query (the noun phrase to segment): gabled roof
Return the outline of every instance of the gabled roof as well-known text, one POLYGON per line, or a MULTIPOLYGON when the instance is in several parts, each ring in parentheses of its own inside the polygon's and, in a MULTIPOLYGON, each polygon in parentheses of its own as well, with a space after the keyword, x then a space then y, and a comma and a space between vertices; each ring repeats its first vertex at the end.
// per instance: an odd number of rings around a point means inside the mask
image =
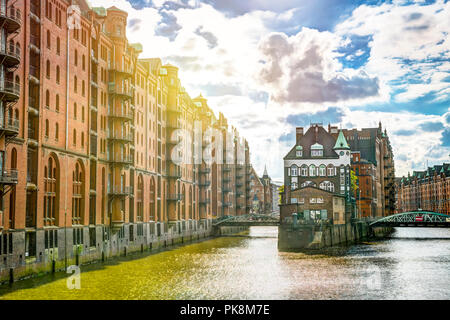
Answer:
POLYGON ((339 157, 337 153, 333 149, 333 148, 337 140, 320 125, 312 125, 299 140, 299 143, 292 147, 292 148, 284 158, 285 160, 290 159, 299 159, 296 155, 297 146, 302 148, 303 152, 302 159, 310 159, 315 158, 311 156, 311 149, 313 149, 319 145, 323 146, 323 158, 327 159, 338 159, 339 157))

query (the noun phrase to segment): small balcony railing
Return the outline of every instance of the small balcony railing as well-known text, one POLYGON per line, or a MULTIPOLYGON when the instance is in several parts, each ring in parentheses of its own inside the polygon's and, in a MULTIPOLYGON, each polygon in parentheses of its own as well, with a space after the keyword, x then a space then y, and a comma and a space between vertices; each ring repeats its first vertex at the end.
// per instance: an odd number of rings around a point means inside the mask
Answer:
POLYGON ((18 170, 16 169, 5 169, 1 171, 0 172, 0 184, 17 184, 18 180, 18 170))
POLYGON ((109 186, 108 189, 108 194, 113 195, 121 195, 125 196, 129 195, 133 193, 133 187, 131 186, 109 186))
POLYGON ((6 131, 7 134, 17 135, 19 133, 20 123, 18 119, 11 118, 7 118, 3 121, 4 122, 0 121, 0 130, 6 131))
POLYGON ((127 156, 123 155, 114 155, 110 157, 110 161, 116 163, 128 164, 132 164, 133 162, 133 157, 130 155, 127 156))
POLYGON ((6 19, 7 22, 6 27, 8 31, 9 32, 13 32, 17 31, 20 27, 22 22, 22 18, 21 11, 18 9, 12 6, 11 6, 4 9, 0 9, 0 18, 5 19, 6 19))
POLYGON ((131 110, 117 110, 111 109, 113 110, 109 110, 108 115, 110 117, 123 118, 121 119, 131 120, 131 122, 134 118, 133 113, 131 110))
POLYGON ((130 98, 134 97, 133 96, 133 92, 132 89, 125 86, 119 85, 114 84, 116 83, 110 83, 108 88, 109 88, 109 93, 123 96, 130 98))
POLYGON ((211 181, 203 181, 199 183, 199 186, 202 187, 209 187, 211 185, 211 181))
POLYGON ((20 91, 20 85, 21 84, 10 81, 0 81, 0 92, 4 94, 8 102, 9 101, 15 100, 19 99, 20 91))
POLYGON ((119 132, 109 131, 108 134, 108 139, 113 140, 117 140, 131 142, 134 140, 134 137, 132 133, 123 133, 119 132))
POLYGON ((21 53, 21 48, 14 43, 12 42, 8 44, 3 46, 0 46, 0 54, 4 56, 5 56, 5 58, 4 63, 8 66, 10 67, 16 65, 20 63, 21 53))

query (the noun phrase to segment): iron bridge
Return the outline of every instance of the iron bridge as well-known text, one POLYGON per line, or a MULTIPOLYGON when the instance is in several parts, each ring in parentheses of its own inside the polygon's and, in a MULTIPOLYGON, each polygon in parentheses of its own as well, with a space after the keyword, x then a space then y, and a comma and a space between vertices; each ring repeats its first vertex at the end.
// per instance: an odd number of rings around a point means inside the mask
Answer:
POLYGON ((426 211, 415 211, 409 212, 401 213, 385 217, 373 222, 369 225, 372 227, 380 227, 384 226, 391 227, 433 227, 450 228, 450 216, 443 214, 434 212, 426 211))
POLYGON ((249 215, 231 216, 227 216, 217 220, 213 225, 218 227, 225 226, 278 226, 280 221, 279 214, 247 214, 249 215))

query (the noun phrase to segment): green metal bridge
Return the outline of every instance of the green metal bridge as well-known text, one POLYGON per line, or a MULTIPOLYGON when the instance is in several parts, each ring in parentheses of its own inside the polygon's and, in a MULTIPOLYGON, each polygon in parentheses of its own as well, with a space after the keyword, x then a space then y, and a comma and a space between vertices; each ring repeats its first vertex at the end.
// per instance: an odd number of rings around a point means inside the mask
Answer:
POLYGON ((407 212, 393 215, 385 217, 375 221, 370 224, 371 227, 380 227, 384 226, 391 227, 431 227, 450 228, 450 216, 443 214, 434 212, 426 211, 415 211, 411 212, 407 212))
POLYGON ((263 215, 259 214, 247 214, 249 215, 231 216, 225 216, 217 220, 213 225, 217 227, 226 226, 278 226, 280 223, 280 219, 278 214, 263 215))

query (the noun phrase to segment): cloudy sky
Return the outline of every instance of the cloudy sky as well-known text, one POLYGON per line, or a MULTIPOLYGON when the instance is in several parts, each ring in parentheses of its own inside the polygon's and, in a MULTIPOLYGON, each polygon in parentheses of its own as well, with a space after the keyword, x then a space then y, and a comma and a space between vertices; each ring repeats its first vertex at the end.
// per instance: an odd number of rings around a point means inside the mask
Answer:
POLYGON ((450 39, 450 0, 368 0, 245 0, 90 0, 93 6, 116 6, 129 12, 127 36, 131 42, 140 42, 144 47, 143 58, 156 57, 180 67, 180 79, 192 97, 203 94, 215 112, 223 112, 249 141, 255 168, 261 175, 266 163, 270 175, 276 180, 282 180, 282 158, 295 143, 295 126, 307 126, 312 122, 330 123, 345 128, 377 127, 380 120, 387 131, 393 145, 397 176, 405 175, 409 170, 423 170, 425 166, 450 161, 450 39))

